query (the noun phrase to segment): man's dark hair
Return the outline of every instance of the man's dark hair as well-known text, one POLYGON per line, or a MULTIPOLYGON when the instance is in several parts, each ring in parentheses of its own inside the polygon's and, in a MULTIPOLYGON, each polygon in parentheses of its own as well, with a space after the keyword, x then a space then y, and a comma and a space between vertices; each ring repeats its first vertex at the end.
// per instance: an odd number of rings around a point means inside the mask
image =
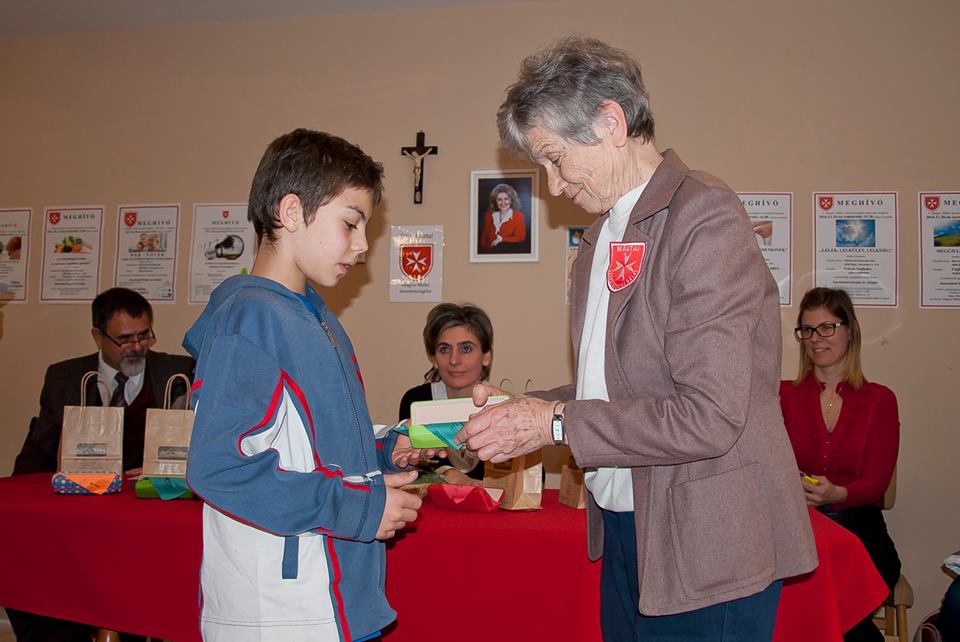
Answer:
POLYGON ((111 319, 119 312, 124 312, 133 318, 139 318, 146 314, 152 327, 153 319, 152 306, 141 294, 129 289, 116 287, 107 290, 99 294, 93 301, 91 306, 92 320, 92 326, 103 332, 111 319))
POLYGON ((269 145, 263 155, 252 182, 248 206, 248 219, 253 223, 259 239, 276 240, 275 229, 279 228, 278 209, 281 199, 288 194, 295 194, 302 202, 304 222, 309 225, 318 209, 328 203, 348 188, 365 189, 372 193, 374 205, 379 204, 382 194, 383 166, 367 155, 357 146, 331 134, 301 128, 279 137, 269 145))

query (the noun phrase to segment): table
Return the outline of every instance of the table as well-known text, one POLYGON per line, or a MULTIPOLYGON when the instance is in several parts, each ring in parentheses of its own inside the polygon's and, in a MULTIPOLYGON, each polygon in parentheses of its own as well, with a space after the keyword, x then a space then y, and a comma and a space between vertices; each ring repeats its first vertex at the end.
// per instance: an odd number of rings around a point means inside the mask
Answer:
MULTIPOLYGON (((48 474, 0 479, 0 570, 0 605, 180 642, 199 641, 199 568, 201 548, 200 501, 137 500, 130 484, 119 494, 108 496, 57 496, 50 491, 48 474)), ((509 631, 509 639, 589 642, 600 639, 598 612, 599 565, 586 561, 584 513, 558 504, 556 490, 544 492, 543 510, 527 512, 466 513, 440 509, 427 500, 415 525, 388 547, 388 599, 399 612, 399 620, 385 632, 384 642, 504 639, 503 631, 509 631), (472 614, 469 619, 451 617, 465 608, 472 614)), ((821 564, 815 572, 785 582, 776 625, 775 642, 840 641, 842 631, 867 615, 887 591, 857 538, 814 511, 810 513, 821 564)))

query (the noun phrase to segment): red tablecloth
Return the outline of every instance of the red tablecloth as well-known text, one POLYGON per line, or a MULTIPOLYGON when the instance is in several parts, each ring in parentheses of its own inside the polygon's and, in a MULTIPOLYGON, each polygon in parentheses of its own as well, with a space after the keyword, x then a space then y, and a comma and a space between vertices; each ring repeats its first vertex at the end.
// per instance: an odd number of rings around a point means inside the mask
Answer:
MULTIPOLYGON (((0 479, 0 605, 180 642, 198 641, 198 573, 201 546, 200 503, 195 501, 138 500, 128 484, 120 494, 100 497, 58 496, 51 492, 47 475, 0 479)), ((387 592, 391 603, 399 612, 399 621, 386 632, 385 642, 493 639, 599 641, 598 602, 599 565, 586 561, 584 513, 558 504, 556 491, 546 491, 543 511, 479 514, 443 510, 426 501, 416 525, 389 547, 387 592), (467 609, 471 617, 452 617, 467 609)), ((858 539, 812 510, 811 517, 821 563, 816 572, 784 583, 775 638, 777 642, 827 642, 841 639, 841 631, 866 616, 887 592, 858 539)))

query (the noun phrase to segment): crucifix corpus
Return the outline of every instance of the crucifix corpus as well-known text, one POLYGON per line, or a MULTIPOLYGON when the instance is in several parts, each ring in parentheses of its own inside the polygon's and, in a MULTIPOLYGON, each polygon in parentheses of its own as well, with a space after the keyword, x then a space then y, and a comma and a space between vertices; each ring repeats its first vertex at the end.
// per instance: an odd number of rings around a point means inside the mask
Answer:
POLYGON ((425 133, 421 131, 416 134, 416 146, 405 146, 401 148, 402 155, 410 157, 414 162, 414 204, 422 204, 423 182, 423 163, 426 155, 438 155, 438 148, 435 146, 425 146, 425 133))

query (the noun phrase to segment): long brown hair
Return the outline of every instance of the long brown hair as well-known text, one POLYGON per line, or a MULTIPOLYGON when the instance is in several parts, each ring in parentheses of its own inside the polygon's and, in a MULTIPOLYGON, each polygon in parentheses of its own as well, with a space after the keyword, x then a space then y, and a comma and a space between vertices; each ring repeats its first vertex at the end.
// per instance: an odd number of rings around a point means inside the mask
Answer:
MULTIPOLYGON (((861 364, 861 331, 852 302, 847 292, 841 289, 835 289, 819 287, 807 291, 801 300, 797 318, 797 326, 801 326, 801 319, 804 312, 819 308, 825 308, 844 323, 848 332, 849 342, 845 358, 844 381, 855 390, 859 390, 865 382, 861 364)), ((798 341, 799 345, 799 366, 797 378, 792 382, 797 386, 806 378, 813 368, 813 362, 807 354, 802 341, 798 341)))

